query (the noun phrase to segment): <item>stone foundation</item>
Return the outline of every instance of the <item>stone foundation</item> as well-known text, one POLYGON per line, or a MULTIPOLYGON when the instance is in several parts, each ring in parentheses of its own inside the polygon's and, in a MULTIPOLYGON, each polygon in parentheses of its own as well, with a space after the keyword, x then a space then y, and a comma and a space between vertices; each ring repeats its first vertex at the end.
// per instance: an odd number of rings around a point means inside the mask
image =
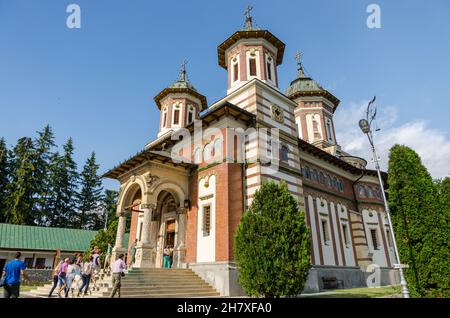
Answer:
POLYGON ((238 281, 238 271, 235 263, 231 262, 215 262, 213 263, 189 263, 188 268, 192 269, 195 273, 215 288, 219 292, 221 296, 245 296, 245 292, 239 284, 238 281))
MULTIPOLYGON (((199 276, 215 288, 219 292, 221 296, 245 296, 246 294, 238 282, 238 271, 234 262, 215 262, 213 263, 191 263, 186 266, 191 269, 199 276)), ((368 287, 367 282, 368 277, 374 273, 362 271, 360 267, 317 266, 313 266, 310 270, 303 293, 316 293, 324 290, 322 277, 334 277, 338 280, 342 280, 343 284, 338 287, 343 289, 353 288, 368 287)), ((399 284, 400 281, 398 271, 391 268, 380 268, 379 277, 380 286, 393 285, 399 284)))

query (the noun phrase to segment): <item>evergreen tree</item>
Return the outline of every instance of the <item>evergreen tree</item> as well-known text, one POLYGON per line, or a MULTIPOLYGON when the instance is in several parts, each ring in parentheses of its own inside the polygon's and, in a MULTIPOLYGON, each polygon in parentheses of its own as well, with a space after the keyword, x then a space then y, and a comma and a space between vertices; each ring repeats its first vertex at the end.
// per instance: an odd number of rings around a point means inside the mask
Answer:
POLYGON ((92 153, 90 157, 86 162, 81 173, 80 178, 81 189, 78 196, 79 226, 80 228, 95 229, 99 229, 103 227, 101 211, 103 198, 103 191, 101 179, 97 174, 99 166, 96 162, 95 153, 92 153))
POLYGON ((76 228, 79 224, 78 221, 77 208, 76 203, 77 197, 78 177, 77 166, 73 158, 73 150, 74 152, 73 142, 71 137, 63 147, 65 152, 61 155, 57 152, 51 156, 51 164, 50 168, 51 174, 51 185, 52 195, 49 201, 50 221, 51 226, 76 228))
POLYGON ((118 218, 116 214, 117 212, 117 206, 118 192, 113 190, 105 190, 104 196, 103 205, 105 212, 105 214, 103 222, 107 222, 108 226, 111 222, 118 220, 118 218))
POLYGON ((48 225, 50 217, 49 203, 51 195, 51 183, 50 168, 52 155, 51 150, 55 145, 54 140, 54 135, 51 128, 48 124, 41 132, 38 132, 38 138, 36 138, 34 142, 35 148, 34 164, 35 168, 34 178, 36 194, 36 203, 32 213, 35 215, 36 223, 40 225, 48 225))
POLYGON ((6 205, 7 189, 9 172, 8 151, 5 140, 6 139, 2 138, 0 140, 0 223, 5 222, 6 218, 6 205))
POLYGON ((440 192, 431 177, 426 168, 422 165, 421 160, 417 153, 405 146, 396 145, 390 149, 388 176, 389 192, 389 205, 401 261, 410 267, 404 271, 410 289, 411 295, 415 297, 441 296, 450 297, 450 249, 448 212, 442 208, 440 192))
POLYGON ((283 182, 279 185, 273 182, 267 182, 262 185, 260 189, 256 191, 253 201, 249 210, 244 213, 235 235, 235 257, 239 270, 239 280, 246 293, 250 296, 276 297, 297 295, 302 292, 305 284, 310 266, 310 247, 309 230, 306 224, 304 213, 299 210, 297 202, 287 189, 287 185, 283 182))
POLYGON ((34 195, 35 191, 34 172, 34 146, 31 138, 23 137, 18 140, 17 144, 12 151, 10 155, 11 157, 11 179, 6 189, 8 193, 5 202, 6 206, 5 221, 8 223, 24 225, 34 225, 34 217, 32 211, 35 202, 34 195))

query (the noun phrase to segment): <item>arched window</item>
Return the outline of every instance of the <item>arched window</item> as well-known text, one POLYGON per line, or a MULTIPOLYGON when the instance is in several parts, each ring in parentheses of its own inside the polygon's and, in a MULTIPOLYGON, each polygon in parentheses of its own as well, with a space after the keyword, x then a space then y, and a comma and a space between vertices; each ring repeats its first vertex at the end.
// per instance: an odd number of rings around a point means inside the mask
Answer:
POLYGON ((339 191, 344 192, 344 183, 342 179, 339 179, 338 184, 339 191))
POLYGON ((203 158, 206 163, 211 163, 212 159, 212 147, 210 143, 209 143, 204 146, 203 154, 203 158))
POLYGON ((358 193, 359 197, 366 197, 366 192, 364 187, 362 186, 358 186, 358 193))
POLYGON ((289 150, 287 146, 286 145, 282 145, 281 148, 281 161, 286 162, 288 162, 289 158, 289 150))
POLYGON ((333 177, 332 181, 332 185, 334 189, 337 189, 338 185, 337 187, 337 178, 335 177, 333 177))
POLYGON ((173 105, 172 118, 172 127, 177 126, 181 125, 180 124, 181 105, 182 104, 175 104, 173 105))
POLYGON ((193 105, 188 105, 187 108, 186 121, 186 125, 190 124, 195 118, 195 109, 193 105))
POLYGON ((319 182, 323 184, 325 184, 325 176, 323 172, 320 172, 319 175, 319 182))
POLYGON ((313 169, 312 172, 312 180, 318 182, 318 174, 317 170, 313 169))
POLYGON ((311 172, 309 167, 308 166, 304 166, 303 169, 303 174, 306 179, 311 179, 311 172))
POLYGON ((164 107, 162 113, 162 128, 165 128, 167 125, 167 107, 164 107))
POLYGON ((372 198, 374 197, 372 188, 371 187, 367 187, 367 194, 368 198, 372 198))
POLYGON ((327 174, 325 177, 325 184, 329 187, 331 187, 331 179, 329 175, 327 174))
POLYGON ((202 154, 201 149, 199 146, 194 152, 194 163, 197 164, 201 163, 202 159, 202 154))
POLYGON ((222 149, 223 143, 221 138, 214 140, 214 158, 216 162, 222 162, 223 160, 223 153, 222 149))

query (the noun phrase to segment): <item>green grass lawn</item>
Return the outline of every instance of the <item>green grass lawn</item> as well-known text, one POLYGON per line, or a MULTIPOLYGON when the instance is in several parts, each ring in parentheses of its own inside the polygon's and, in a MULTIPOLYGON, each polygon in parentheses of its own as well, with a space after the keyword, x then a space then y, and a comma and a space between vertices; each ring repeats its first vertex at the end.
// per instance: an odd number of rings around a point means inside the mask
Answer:
POLYGON ((401 288, 398 284, 398 286, 389 286, 377 288, 363 288, 345 289, 329 290, 326 292, 330 292, 333 294, 313 295, 307 297, 316 298, 373 298, 384 297, 401 294, 401 288))

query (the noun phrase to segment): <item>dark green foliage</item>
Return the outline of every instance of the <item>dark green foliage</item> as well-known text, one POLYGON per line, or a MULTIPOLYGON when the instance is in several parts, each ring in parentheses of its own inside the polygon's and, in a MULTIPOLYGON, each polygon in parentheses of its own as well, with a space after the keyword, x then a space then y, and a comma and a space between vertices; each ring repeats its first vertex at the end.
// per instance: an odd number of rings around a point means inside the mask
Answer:
POLYGON ((84 253, 85 257, 88 257, 95 246, 97 246, 101 251, 101 261, 103 266, 107 250, 109 243, 113 247, 115 243, 116 236, 118 224, 118 220, 113 220, 108 226, 106 232, 104 229, 100 229, 96 235, 95 235, 90 244, 90 248, 84 253))
POLYGON ((388 181, 389 187, 389 204, 401 262, 409 265, 405 272, 412 297, 450 297, 450 247, 449 224, 449 213, 444 206, 444 201, 441 194, 440 185, 434 183, 426 168, 422 165, 421 160, 417 153, 405 146, 397 145, 391 148, 389 159, 388 181))
POLYGON ((32 140, 29 138, 25 137, 18 140, 17 144, 11 152, 11 172, 10 181, 7 186, 7 195, 4 203, 6 207, 5 220, 8 223, 24 225, 29 224, 34 224, 33 208, 35 200, 34 199, 35 187, 34 178, 34 146, 32 140))
POLYGON ((6 209, 5 202, 7 195, 7 189, 9 172, 8 151, 4 138, 1 138, 0 141, 0 223, 5 222, 6 218, 6 209))
POLYGON ((74 151, 72 139, 70 138, 64 146, 64 154, 55 153, 52 157, 51 174, 52 196, 49 204, 52 216, 51 221, 51 226, 77 228, 77 208, 76 204, 78 180, 77 166, 73 158, 73 151, 74 151))
POLYGON ((50 169, 52 157, 52 149, 55 145, 54 140, 54 135, 51 127, 47 125, 42 132, 38 132, 38 138, 35 139, 34 144, 35 149, 34 160, 34 167, 35 165, 34 177, 35 203, 33 207, 33 213, 35 217, 35 222, 39 225, 49 225, 49 221, 51 217, 50 214, 49 200, 52 195, 51 188, 51 180, 50 169))
POLYGON ((103 204, 106 214, 104 218, 106 223, 106 220, 108 224, 118 219, 116 212, 117 214, 116 208, 117 210, 117 206, 118 192, 113 190, 105 190, 103 204))
POLYGON ((4 138, 0 138, 0 222, 19 224, 94 229, 98 229, 104 226, 107 210, 111 221, 115 220, 117 192, 113 191, 106 192, 104 197, 101 181, 101 177, 97 175, 99 167, 96 161, 94 152, 88 159, 81 174, 78 174, 77 166, 73 158, 74 151, 73 142, 71 137, 63 147, 62 155, 55 149, 54 135, 51 127, 47 125, 43 130, 37 132, 37 137, 33 140, 27 137, 19 139, 15 147, 8 151, 4 138))
POLYGON ((81 189, 78 195, 78 205, 79 211, 78 216, 80 228, 97 230, 103 226, 102 206, 101 205, 103 198, 102 192, 103 191, 101 179, 97 174, 99 166, 96 162, 95 152, 94 154, 93 152, 86 162, 80 175, 80 181, 81 189))
POLYGON ((284 182, 279 185, 273 182, 263 183, 260 189, 256 191, 254 199, 248 211, 243 214, 235 236, 235 259, 239 268, 239 280, 246 293, 251 296, 261 296, 270 297, 291 296, 300 294, 303 290, 310 267, 310 247, 309 230, 306 224, 304 213, 299 210, 296 200, 289 192, 284 182))

